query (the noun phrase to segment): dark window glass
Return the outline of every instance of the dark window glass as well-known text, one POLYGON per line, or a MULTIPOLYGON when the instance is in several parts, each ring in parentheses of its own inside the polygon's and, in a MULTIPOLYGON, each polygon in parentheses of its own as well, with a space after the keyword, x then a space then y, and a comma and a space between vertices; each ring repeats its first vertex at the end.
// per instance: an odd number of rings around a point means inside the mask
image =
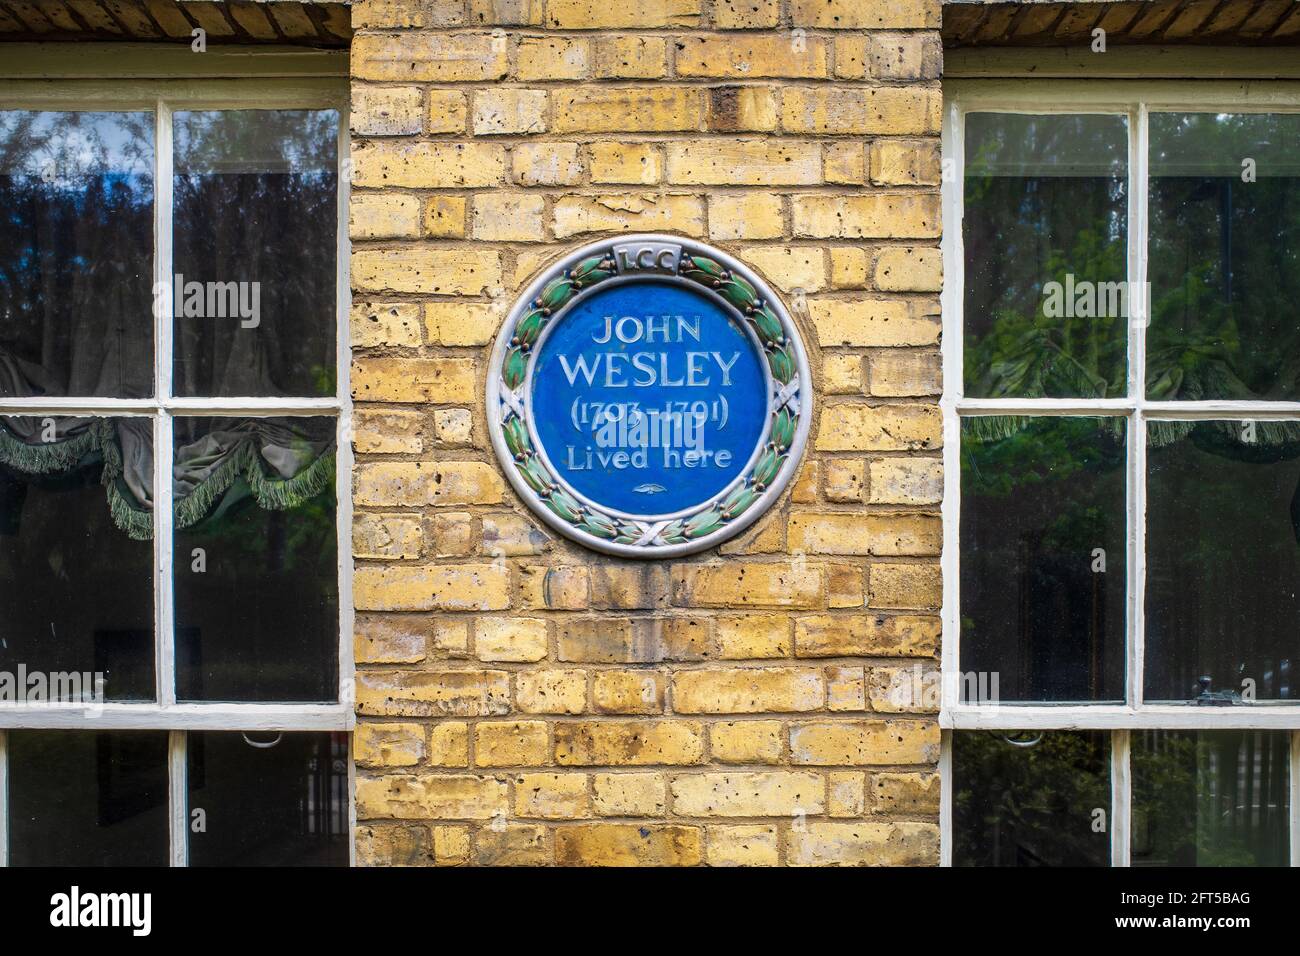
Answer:
POLYGON ((1124 421, 1117 417, 968 417, 962 420, 961 514, 960 523, 961 665, 964 699, 1041 700, 1063 701, 1120 700, 1124 695, 1125 619, 1125 526, 1124 421))
POLYGON ((346 866, 348 861, 348 766, 347 735, 335 733, 253 733, 198 732, 188 734, 188 785, 191 832, 189 838, 189 861, 192 866, 266 865, 271 866, 346 866), (196 833, 195 819, 202 819, 202 829, 196 833))
POLYGON ((1135 731, 1132 736, 1132 864, 1167 866, 1289 866, 1289 789, 1288 733, 1282 732, 1234 731, 1135 731))
POLYGON ((964 291, 964 375, 966 394, 973 397, 1112 397, 1126 394, 1127 289, 1127 123, 1125 117, 1096 115, 1029 115, 973 113, 966 116, 963 241, 965 262, 964 291))
POLYGON ((339 627, 337 550, 334 478, 334 418, 179 418, 175 420, 175 599, 177 694, 183 700, 268 701, 332 701, 337 699, 339 627))
POLYGON ((1300 699, 1295 668, 1300 661, 1300 427, 1295 422, 1258 421, 1148 422, 1148 452, 1145 699, 1182 701, 1198 698, 1224 703, 1240 699, 1300 699))
POLYGON ((1149 272, 1153 310, 1147 341, 1147 393, 1154 400, 1247 399, 1300 400, 1300 324, 1295 321, 1295 305, 1300 299, 1300 114, 1152 113, 1150 117, 1149 272))
POLYGON ((121 701, 155 700, 153 553, 148 527, 131 530, 128 514, 149 519, 132 490, 148 498, 152 466, 151 422, 148 418, 78 419, 63 417, 0 417, 0 671, 16 674, 19 668, 44 674, 52 697, 100 697, 121 701), (66 691, 76 683, 91 694, 66 691), (93 689, 102 677, 102 690, 93 689))
POLYGON ((232 110, 175 113, 174 258, 175 395, 187 396, 335 396, 335 371, 338 111, 331 110, 232 110))
POLYGON ((953 864, 959 866, 1106 866, 1110 858, 1110 745, 1106 732, 1055 731, 1050 732, 955 732, 953 736, 953 864))
POLYGON ((154 134, 152 113, 0 111, 0 397, 26 397, 40 395, 138 398, 152 396, 154 134))
POLYGON ((166 866, 169 862, 167 731, 9 731, 8 736, 9 782, 8 800, 10 866, 166 866))

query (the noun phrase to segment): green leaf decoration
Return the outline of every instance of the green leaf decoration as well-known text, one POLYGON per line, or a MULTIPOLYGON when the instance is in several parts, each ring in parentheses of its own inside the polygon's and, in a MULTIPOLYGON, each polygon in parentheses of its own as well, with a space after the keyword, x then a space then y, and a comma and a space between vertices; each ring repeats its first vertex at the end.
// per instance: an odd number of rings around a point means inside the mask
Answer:
POLYGON ((575 267, 572 273, 572 277, 575 281, 580 282, 584 285, 590 285, 609 277, 613 273, 607 269, 601 267, 609 264, 602 256, 598 255, 584 260, 575 267))
POLYGON ((723 526, 724 520, 720 510, 715 507, 701 513, 692 518, 685 526, 683 530, 684 536, 689 539, 698 539, 714 532, 723 526))
POLYGON ((681 274, 695 281, 710 287, 727 276, 726 270, 720 263, 702 256, 689 256, 686 261, 681 274))
POLYGON ((755 306, 758 300, 757 291, 743 278, 734 274, 730 279, 717 290, 726 300, 742 311, 747 311, 755 306))
POLYGON ((533 491, 542 496, 549 495, 555 486, 537 456, 531 456, 519 464, 519 471, 521 475, 533 491))
POLYGON ((554 310, 565 304, 575 291, 574 283, 571 279, 561 278, 553 281, 544 288, 540 296, 541 308, 549 310, 554 310))
POLYGON ((784 459, 779 450, 773 445, 769 445, 756 465, 752 476, 754 484, 764 488, 770 484, 779 471, 784 459))
POLYGON ((752 317, 758 330, 764 345, 770 348, 778 347, 784 343, 784 332, 780 321, 766 304, 760 309, 754 312, 752 317))
POLYGON ((546 323, 546 316, 539 310, 532 310, 516 325, 514 338, 520 345, 531 347, 538 339, 542 330, 546 323))
POLYGON ((794 376, 795 370, 794 360, 786 348, 780 348, 769 353, 768 357, 771 370, 774 378, 783 384, 788 384, 794 376))
POLYGON ((512 413, 503 424, 502 429, 504 438, 508 448, 514 458, 519 459, 523 458, 527 452, 531 451, 531 445, 526 426, 521 418, 512 413))
POLYGON ((731 520, 739 516, 761 497, 761 493, 757 491, 751 486, 741 486, 730 495, 723 504, 722 515, 726 520, 731 520))
POLYGON ((778 449, 783 452, 789 449, 793 441, 796 419, 788 406, 783 406, 776 414, 771 433, 771 439, 778 449))
POLYGON ((587 513, 577 527, 581 530, 600 538, 607 540, 613 540, 619 536, 618 528, 611 520, 602 515, 587 513))
POLYGON ((582 517, 582 507, 578 501, 562 489, 557 487, 547 501, 548 506, 558 515, 571 523, 578 523, 582 517))
POLYGON ((502 379, 510 389, 518 389, 524 382, 527 369, 527 360, 522 350, 518 347, 511 347, 503 364, 502 379))

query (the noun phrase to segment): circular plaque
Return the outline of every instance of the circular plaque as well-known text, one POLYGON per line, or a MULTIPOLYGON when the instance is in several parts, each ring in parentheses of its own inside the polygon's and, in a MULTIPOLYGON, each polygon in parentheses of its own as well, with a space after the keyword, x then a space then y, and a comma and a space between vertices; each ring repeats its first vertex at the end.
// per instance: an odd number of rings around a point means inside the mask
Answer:
POLYGON ((743 265, 717 249, 668 235, 637 235, 585 245, 548 268, 515 304, 496 341, 488 374, 487 412, 494 447, 512 484, 528 505, 556 530, 593 549, 631 557, 666 557, 710 548, 742 531, 773 503, 795 471, 809 428, 810 373, 800 336, 784 306, 768 286, 743 265))

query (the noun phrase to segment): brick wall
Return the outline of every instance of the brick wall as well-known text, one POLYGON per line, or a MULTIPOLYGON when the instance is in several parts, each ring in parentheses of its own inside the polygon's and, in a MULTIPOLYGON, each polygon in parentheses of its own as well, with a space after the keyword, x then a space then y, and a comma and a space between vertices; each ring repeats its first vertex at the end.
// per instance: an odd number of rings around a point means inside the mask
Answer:
POLYGON ((939 197, 939 0, 366 0, 353 7, 352 342, 354 350, 358 861, 365 864, 936 864, 939 730, 929 700, 906 700, 915 668, 936 668, 940 630, 939 197), (747 262, 781 291, 804 331, 817 387, 817 415, 802 471, 780 502, 743 537, 691 559, 641 563, 605 558, 549 533, 510 491, 492 454, 482 407, 489 346, 514 296, 541 267, 572 245, 624 231, 668 231, 711 241, 747 262))

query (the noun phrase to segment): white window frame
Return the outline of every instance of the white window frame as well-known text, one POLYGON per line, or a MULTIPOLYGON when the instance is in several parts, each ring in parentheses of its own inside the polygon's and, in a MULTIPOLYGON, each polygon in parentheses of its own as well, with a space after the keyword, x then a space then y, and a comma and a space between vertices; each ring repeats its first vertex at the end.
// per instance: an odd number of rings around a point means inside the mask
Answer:
POLYGON ((970 112, 1104 114, 1126 116, 1129 143, 1128 280, 1142 290, 1147 279, 1148 121, 1150 112, 1300 112, 1300 82, 1264 80, 1012 79, 946 79, 942 142, 945 172, 942 185, 944 286, 942 294, 943 336, 942 348, 944 445, 942 671, 944 676, 940 720, 943 735, 940 816, 942 865, 952 865, 953 837, 952 737, 955 730, 1110 730, 1111 806, 1108 811, 1112 866, 1130 865, 1130 733, 1137 730, 1219 730, 1240 729, 1290 731, 1290 853, 1292 866, 1300 866, 1300 701, 1253 702, 1227 708, 1143 703, 1146 476, 1146 420, 1300 419, 1300 402, 1152 401, 1145 399, 1145 326, 1139 321, 1129 322, 1127 395, 1112 399, 994 399, 965 397, 963 375, 964 241, 964 117, 970 112), (1126 420, 1126 638, 1125 698, 1123 704, 1053 703, 967 703, 960 700, 960 419, 980 415, 1079 415, 1121 417, 1126 420))
MULTIPOLYGON (((348 194, 350 190, 347 52, 229 47, 195 54, 185 45, 124 44, 107 47, 79 44, 74 54, 57 44, 6 45, 0 75, 0 109, 153 111, 155 119, 153 282, 172 281, 172 114, 179 109, 334 109, 339 111, 335 336, 337 394, 327 398, 188 398, 172 396, 173 342, 172 316, 155 316, 154 398, 147 399, 77 398, 0 398, 0 415, 48 414, 152 418, 154 449, 154 637, 156 701, 146 703, 105 702, 89 713, 84 705, 0 703, 0 867, 8 864, 7 729, 160 730, 169 731, 169 833, 171 866, 187 866, 188 804, 186 781, 187 731, 349 732, 355 725, 351 538, 352 408, 350 389, 348 194), (173 419, 177 415, 261 417, 318 415, 336 417, 336 500, 338 600, 338 700, 333 703, 179 703, 175 691, 172 485, 173 419)), ((348 739, 348 853, 353 861, 355 771, 348 739)))

